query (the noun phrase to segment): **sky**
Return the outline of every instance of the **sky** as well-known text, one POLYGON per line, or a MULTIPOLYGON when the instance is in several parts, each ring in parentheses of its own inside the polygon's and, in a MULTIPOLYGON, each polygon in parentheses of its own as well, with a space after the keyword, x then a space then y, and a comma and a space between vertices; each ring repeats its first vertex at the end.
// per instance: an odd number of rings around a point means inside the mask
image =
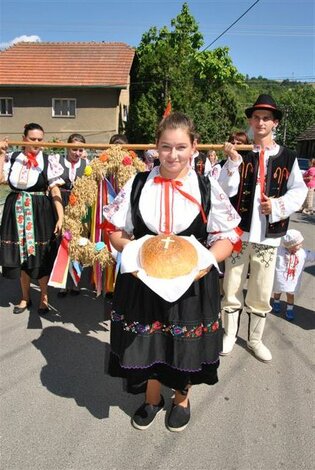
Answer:
MULTIPOLYGON (((315 0, 246 0, 242 1, 234 0, 187 0, 187 4, 199 27, 204 39, 203 49, 215 41, 209 49, 227 46, 233 62, 239 72, 250 77, 261 77, 282 80, 295 80, 315 82, 315 0), (244 13, 254 5, 235 25, 216 41, 214 40, 244 13)), ((0 0, 0 50, 8 47, 14 42, 25 40, 48 42, 102 42, 123 42, 135 47, 139 45, 142 35, 153 26, 159 28, 166 26, 171 30, 171 20, 180 13, 184 0, 17 0, 0 0)))

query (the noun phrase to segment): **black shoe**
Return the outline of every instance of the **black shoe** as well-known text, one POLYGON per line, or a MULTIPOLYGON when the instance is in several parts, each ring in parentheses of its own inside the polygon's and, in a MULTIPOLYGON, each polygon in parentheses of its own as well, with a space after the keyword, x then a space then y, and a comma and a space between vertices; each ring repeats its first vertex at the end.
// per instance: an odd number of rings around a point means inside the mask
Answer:
POLYGON ((31 300, 29 300, 26 304, 26 306, 24 307, 15 306, 13 309, 13 314, 20 314, 24 312, 25 310, 29 309, 29 308, 32 304, 31 300))
POLYGON ((152 405, 147 403, 143 403, 138 409, 135 413, 132 420, 132 424, 136 429, 143 430, 147 429, 153 422, 158 413, 162 411, 164 406, 164 399, 161 394, 161 399, 159 405, 152 405))
POLYGON ((80 289, 72 289, 71 288, 70 293, 72 296, 76 296, 80 295, 80 291, 81 293, 80 289))
POLYGON ((188 400, 188 405, 186 408, 182 406, 173 404, 169 415, 167 421, 167 427, 170 431, 177 432, 183 431, 187 426, 189 422, 190 418, 190 404, 188 400))
POLYGON ((40 315, 44 315, 50 312, 50 309, 47 307, 43 308, 38 308, 38 314, 40 315))
POLYGON ((57 294, 58 297, 62 298, 66 296, 68 292, 68 290, 66 289, 60 289, 57 294))

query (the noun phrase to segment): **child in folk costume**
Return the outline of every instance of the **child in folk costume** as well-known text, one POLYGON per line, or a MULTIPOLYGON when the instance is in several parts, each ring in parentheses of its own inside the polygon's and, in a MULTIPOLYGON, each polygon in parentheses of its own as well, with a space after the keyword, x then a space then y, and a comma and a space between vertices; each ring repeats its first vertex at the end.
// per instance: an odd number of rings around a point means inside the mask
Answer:
POLYGON ((217 155, 215 151, 216 150, 209 150, 207 153, 207 157, 210 162, 211 166, 211 167, 207 175, 208 176, 218 180, 221 170, 221 165, 219 164, 217 155))
POLYGON ((303 270, 306 264, 315 262, 315 252, 303 248, 302 245, 304 239, 300 231, 290 229, 282 239, 282 245, 278 249, 277 254, 275 276, 273 289, 274 293, 273 312, 279 314, 281 310, 280 299, 282 293, 286 293, 287 300, 286 319, 290 321, 294 320, 294 297, 300 291, 303 270))
MULTIPOLYGON (((166 301, 130 272, 118 274, 114 294, 111 320, 111 351, 109 365, 109 375, 126 378, 129 391, 136 393, 146 390, 145 401, 135 413, 132 422, 133 426, 142 430, 149 427, 157 414, 164 408, 164 399, 160 393, 161 383, 175 390, 175 396, 167 422, 170 431, 182 431, 190 420, 189 388, 194 384, 205 383, 211 385, 216 383, 222 339, 220 320, 220 295, 217 269, 210 266, 205 276, 192 283, 185 293, 173 302, 166 301)), ((198 241, 209 248, 214 263, 221 261, 231 253, 233 244, 239 240, 236 229, 240 219, 217 182, 200 176, 189 166, 196 147, 193 124, 183 113, 173 113, 162 120, 158 128, 156 141, 159 154, 160 165, 145 173, 140 173, 127 182, 112 204, 104 207, 104 215, 115 227, 110 237, 113 245, 119 251, 148 234, 152 235, 173 233, 184 236, 194 235, 198 241)))
POLYGON ((41 294, 38 314, 45 314, 49 312, 47 287, 48 277, 51 271, 56 253, 56 246, 55 237, 60 234, 63 218, 63 211, 59 187, 50 188, 50 171, 52 167, 52 163, 48 156, 43 153, 41 148, 32 146, 32 142, 42 142, 44 137, 44 130, 39 124, 31 123, 25 125, 23 139, 25 145, 22 151, 14 152, 10 155, 6 177, 11 190, 4 205, 1 227, 0 263, 4 277, 12 279, 20 278, 22 294, 22 298, 19 304, 14 307, 13 313, 18 314, 22 313, 31 306, 30 291, 30 285, 31 279, 38 279, 41 294))
POLYGON ((272 360, 272 354, 262 341, 267 315, 271 310, 270 300, 272 292, 276 258, 276 250, 280 243, 281 237, 286 233, 289 222, 289 216, 300 208, 305 198, 307 190, 294 152, 277 144, 272 136, 282 117, 282 113, 271 96, 262 93, 253 105, 245 110, 253 135, 254 150, 242 156, 237 152, 232 143, 226 143, 224 149, 229 158, 222 169, 219 180, 222 187, 230 197, 231 202, 242 218, 240 227, 244 232, 242 236, 243 246, 240 253, 233 253, 225 262, 225 271, 223 288, 225 294, 223 300, 225 335, 224 333, 222 355, 230 354, 236 341, 240 315, 245 303, 249 319, 247 347, 260 361, 268 362, 272 360), (243 289, 250 264, 250 273, 245 301, 243 297, 243 289))
MULTIPOLYGON (((76 143, 77 147, 67 149, 66 156, 62 156, 58 154, 52 155, 50 157, 53 164, 53 170, 51 173, 51 187, 59 186, 61 193, 63 206, 64 208, 68 205, 70 194, 76 179, 83 176, 85 169, 88 164, 85 149, 80 147, 80 143, 86 143, 85 139, 81 134, 75 133, 69 136, 67 140, 68 143, 76 143)), ((58 296, 63 297, 69 292, 73 295, 77 295, 80 293, 80 289, 73 280, 70 274, 68 273, 66 288, 59 289, 58 296)))

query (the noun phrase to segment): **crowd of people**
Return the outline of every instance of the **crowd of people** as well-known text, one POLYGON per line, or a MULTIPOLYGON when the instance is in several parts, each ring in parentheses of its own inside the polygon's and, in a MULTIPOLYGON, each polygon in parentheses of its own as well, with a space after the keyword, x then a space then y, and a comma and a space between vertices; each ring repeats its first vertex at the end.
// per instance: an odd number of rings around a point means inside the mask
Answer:
MULTIPOLYGON (((236 144, 250 144, 246 132, 241 131, 231 134, 224 145, 225 161, 221 165, 214 150, 205 154, 196 150, 200 139, 190 118, 183 113, 174 112, 162 119, 156 131, 156 149, 143 153, 147 171, 138 173, 127 182, 112 203, 104 206, 103 214, 110 226, 109 235, 112 246, 124 259, 124 269, 120 269, 117 275, 112 303, 110 341, 111 351, 108 367, 109 375, 124 378, 130 393, 145 393, 144 403, 135 411, 132 421, 134 428, 146 430, 165 406, 165 400, 161 393, 161 384, 174 390, 174 398, 167 419, 168 430, 177 432, 185 429, 190 419, 190 397, 192 386, 202 383, 212 385, 218 381, 219 357, 231 353, 237 338, 241 315, 244 310, 249 316, 247 345, 250 352, 262 362, 271 362, 272 354, 262 341, 267 315, 272 310, 279 315, 281 292, 287 293, 286 319, 294 320, 294 293, 298 292, 305 263, 315 261, 315 254, 302 248, 303 237, 300 232, 288 229, 290 216, 306 203, 308 212, 312 210, 315 181, 315 159, 303 179, 294 151, 276 143, 274 139, 275 130, 282 119, 282 113, 271 96, 263 94, 245 112, 253 137, 253 150, 238 152, 236 144), (139 250, 146 238, 160 234, 193 237, 209 252, 209 265, 193 277, 183 294, 176 278, 167 280, 173 296, 170 302, 162 287, 157 294, 146 280, 135 276, 132 263, 128 261, 128 252, 139 250), (219 285, 219 264, 224 266, 223 293, 219 285), (242 297, 247 278, 246 298, 242 297)), ((59 154, 47 155, 38 147, 32 147, 32 143, 44 140, 44 130, 36 122, 25 126, 23 137, 25 145, 21 151, 12 153, 6 165, 3 160, 8 145, 4 139, 1 143, 0 173, 11 189, 4 206, 0 235, 0 263, 4 277, 21 279, 22 299, 13 311, 17 315, 30 307, 30 279, 37 279, 41 292, 38 314, 45 315, 49 312, 47 282, 57 250, 63 221, 63 212, 76 179, 83 175, 87 162, 85 151, 79 145, 86 142, 81 134, 69 135, 68 142, 78 144, 63 157, 59 154)), ((68 276, 67 286, 58 294, 79 293, 68 276)), ((128 144, 125 136, 116 133, 109 143, 128 144)))

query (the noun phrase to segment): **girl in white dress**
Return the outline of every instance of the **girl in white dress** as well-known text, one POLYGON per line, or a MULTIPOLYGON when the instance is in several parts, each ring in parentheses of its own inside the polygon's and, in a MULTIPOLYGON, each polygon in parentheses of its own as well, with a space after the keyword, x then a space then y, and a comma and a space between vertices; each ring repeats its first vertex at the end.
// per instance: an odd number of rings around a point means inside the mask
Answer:
MULTIPOLYGON (((131 424, 142 431, 151 425, 157 413, 163 409, 165 402, 160 393, 161 383, 175 390, 174 400, 167 421, 167 428, 172 431, 182 431, 190 420, 189 389, 193 384, 205 383, 211 385, 217 382, 217 369, 219 365, 219 353, 222 347, 222 333, 220 315, 219 273, 213 266, 209 266, 207 274, 191 284, 183 295, 173 302, 166 301, 131 273, 119 274, 116 282, 111 319, 111 352, 109 364, 109 375, 127 378, 128 390, 133 393, 146 392, 145 402, 135 413, 131 424)), ((197 175, 190 165, 191 158, 195 151, 195 132, 191 120, 181 113, 174 113, 162 120, 158 128, 156 140, 160 164, 149 172, 140 173, 127 182, 112 204, 104 208, 104 216, 116 227, 110 236, 113 246, 121 252, 126 245, 146 235, 173 234, 184 236, 194 235, 199 242, 210 249, 215 264, 223 260, 231 253, 233 246, 239 239, 235 230, 240 219, 227 197, 216 181, 197 175)))

